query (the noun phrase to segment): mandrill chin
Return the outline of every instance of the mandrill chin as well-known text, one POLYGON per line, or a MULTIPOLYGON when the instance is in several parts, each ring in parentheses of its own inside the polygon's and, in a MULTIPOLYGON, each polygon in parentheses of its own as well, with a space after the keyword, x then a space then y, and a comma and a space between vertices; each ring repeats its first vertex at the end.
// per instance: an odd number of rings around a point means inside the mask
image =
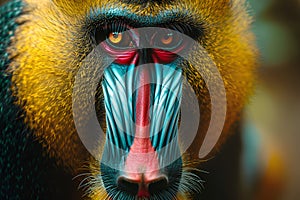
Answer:
POLYGON ((247 4, 242 0, 163 0, 159 1, 135 0, 88 0, 84 1, 70 0, 12 0, 0 8, 1 36, 0 109, 1 123, 0 148, 1 174, 0 199, 128 199, 240 199, 241 185, 240 181, 241 123, 242 111, 252 92, 255 78, 256 53, 253 34, 248 30, 252 19, 247 13, 247 4))

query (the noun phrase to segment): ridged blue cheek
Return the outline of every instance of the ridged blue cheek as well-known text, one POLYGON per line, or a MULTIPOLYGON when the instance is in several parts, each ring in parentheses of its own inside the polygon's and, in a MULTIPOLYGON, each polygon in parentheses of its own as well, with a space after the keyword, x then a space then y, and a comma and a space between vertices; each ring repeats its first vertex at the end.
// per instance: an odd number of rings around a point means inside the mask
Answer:
POLYGON ((104 102, 106 111, 107 135, 107 139, 119 148, 128 151, 130 146, 132 145, 133 139, 134 128, 133 121, 133 98, 132 96, 133 92, 132 87, 137 80, 133 75, 134 71, 134 65, 127 66, 122 65, 113 64, 104 70, 104 78, 102 83, 102 87, 104 95, 104 102))
POLYGON ((137 67, 133 65, 125 66, 123 65, 113 64, 105 70, 102 85, 104 97, 106 113, 107 133, 107 139, 117 147, 122 149, 128 152, 133 142, 135 129, 135 110, 137 91, 139 84, 139 70, 142 67, 150 67, 150 77, 151 91, 150 100, 151 100, 149 113, 150 121, 150 137, 153 147, 157 150, 162 148, 171 142, 178 134, 178 123, 182 91, 182 70, 175 65, 175 63, 169 65, 153 64, 137 67))
POLYGON ((176 64, 166 65, 163 67, 159 64, 155 64, 155 74, 154 78, 156 83, 151 86, 152 92, 151 104, 152 108, 150 114, 151 121, 150 132, 151 139, 153 147, 158 150, 164 147, 177 137, 178 131, 178 123, 180 111, 181 98, 182 94, 182 72, 180 68, 178 68, 176 64))

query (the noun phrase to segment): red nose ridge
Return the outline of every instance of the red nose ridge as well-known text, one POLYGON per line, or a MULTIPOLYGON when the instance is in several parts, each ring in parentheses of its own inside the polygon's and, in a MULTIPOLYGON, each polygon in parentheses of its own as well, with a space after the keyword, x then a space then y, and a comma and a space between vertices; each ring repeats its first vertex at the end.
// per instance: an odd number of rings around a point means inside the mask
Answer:
POLYGON ((139 87, 138 92, 136 104, 136 118, 135 137, 133 143, 131 147, 125 163, 125 177, 129 180, 140 184, 138 195, 140 197, 149 197, 149 193, 146 186, 150 183, 158 179, 160 175, 159 172, 159 163, 157 155, 152 145, 149 134, 150 122, 149 112, 150 108, 150 86, 149 81, 150 77, 148 71, 146 67, 140 71, 139 84, 142 87, 139 87))
POLYGON ((157 155, 153 147, 149 138, 135 138, 134 142, 131 148, 125 163, 125 168, 126 178, 134 182, 142 183, 147 184, 155 180, 159 177, 159 164, 157 155))

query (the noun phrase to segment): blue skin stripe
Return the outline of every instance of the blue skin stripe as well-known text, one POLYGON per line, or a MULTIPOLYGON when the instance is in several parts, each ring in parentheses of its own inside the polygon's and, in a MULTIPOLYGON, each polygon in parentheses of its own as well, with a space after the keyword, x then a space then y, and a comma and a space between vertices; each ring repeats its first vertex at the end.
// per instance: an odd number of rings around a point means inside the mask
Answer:
MULTIPOLYGON (((136 70, 134 65, 126 66, 116 64, 112 64, 111 66, 105 69, 102 85, 104 96, 104 100, 106 112, 107 134, 108 139, 119 148, 128 151, 132 144, 135 128, 134 120, 135 118, 135 88, 138 88, 138 82, 139 72, 136 70)), ((153 106, 150 112, 151 125, 150 126, 150 135, 153 147, 156 149, 162 149, 166 144, 170 143, 173 138, 177 136, 178 130, 178 122, 182 91, 182 71, 176 67, 176 64, 171 64, 166 67, 159 64, 153 64, 154 71, 151 75, 151 81, 155 83, 151 85, 151 106, 153 106)))

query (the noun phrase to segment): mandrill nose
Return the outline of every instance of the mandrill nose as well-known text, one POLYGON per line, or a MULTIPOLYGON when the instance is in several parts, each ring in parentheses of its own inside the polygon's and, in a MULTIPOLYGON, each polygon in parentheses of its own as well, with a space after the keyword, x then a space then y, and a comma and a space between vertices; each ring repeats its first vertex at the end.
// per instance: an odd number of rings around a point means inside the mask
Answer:
POLYGON ((168 186, 168 181, 167 177, 163 176, 158 177, 150 181, 145 181, 145 179, 143 179, 143 174, 140 180, 139 180, 127 178, 123 176, 119 177, 118 180, 118 188, 123 191, 128 193, 129 194, 134 195, 138 197, 145 198, 150 197, 150 194, 152 194, 165 190, 168 186))
POLYGON ((119 177, 118 181, 117 185, 118 183, 118 188, 123 191, 127 192, 129 194, 133 195, 137 195, 137 194, 139 190, 139 183, 126 178, 121 176, 122 177, 119 177))

